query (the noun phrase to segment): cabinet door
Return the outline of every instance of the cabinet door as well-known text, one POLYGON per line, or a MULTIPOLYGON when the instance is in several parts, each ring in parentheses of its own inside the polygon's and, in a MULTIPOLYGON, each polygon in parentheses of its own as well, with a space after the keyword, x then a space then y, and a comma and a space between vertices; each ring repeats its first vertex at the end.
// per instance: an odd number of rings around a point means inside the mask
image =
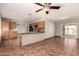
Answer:
POLYGON ((9 22, 9 28, 12 29, 12 28, 16 28, 16 22, 12 21, 14 22, 9 22))
POLYGON ((9 39, 16 39, 17 37, 17 32, 9 32, 9 39))
POLYGON ((39 23, 38 21, 38 27, 41 28, 45 28, 45 22, 44 21, 40 21, 39 23))
POLYGON ((3 39, 8 39, 9 35, 8 37, 9 27, 9 22, 6 20, 2 20, 2 35, 3 39))
POLYGON ((42 21, 41 24, 42 24, 41 27, 44 28, 45 28, 45 21, 42 21))
POLYGON ((40 22, 36 23, 38 24, 38 28, 41 28, 41 23, 40 22))

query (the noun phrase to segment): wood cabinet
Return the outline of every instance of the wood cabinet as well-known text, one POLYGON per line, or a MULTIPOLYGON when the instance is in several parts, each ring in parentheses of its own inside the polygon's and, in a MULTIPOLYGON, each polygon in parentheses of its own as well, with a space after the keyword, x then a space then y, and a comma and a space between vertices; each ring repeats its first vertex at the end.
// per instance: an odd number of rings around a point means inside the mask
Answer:
POLYGON ((45 28, 45 21, 41 21, 37 22, 31 24, 33 25, 31 26, 38 25, 38 28, 43 28, 41 29, 45 28))
POLYGON ((39 21, 41 22, 37 22, 38 26, 38 28, 45 28, 45 22, 43 21, 39 21))
POLYGON ((2 39, 12 39, 17 38, 17 33, 16 32, 12 32, 9 30, 16 27, 16 22, 12 22, 5 18, 2 18, 2 39))
POLYGON ((4 39, 8 39, 9 37, 8 38, 9 26, 9 21, 4 19, 2 19, 2 38, 4 39))
POLYGON ((15 21, 11 21, 10 23, 9 21, 9 27, 10 29, 15 28, 16 28, 16 22, 15 21))
POLYGON ((17 37, 17 33, 15 32, 9 32, 9 39, 16 39, 17 37))
POLYGON ((42 32, 40 33, 45 32, 45 21, 38 21, 40 22, 36 22, 31 24, 33 28, 34 30, 35 28, 35 32, 42 32))
POLYGON ((10 29, 15 27, 14 23, 12 22, 14 21, 10 22, 12 21, 6 18, 2 18, 2 23, 1 28, 2 26, 2 32, 1 45, 3 47, 7 47, 20 46, 18 45, 17 44, 17 39, 16 41, 17 37, 17 32, 10 31, 10 29))

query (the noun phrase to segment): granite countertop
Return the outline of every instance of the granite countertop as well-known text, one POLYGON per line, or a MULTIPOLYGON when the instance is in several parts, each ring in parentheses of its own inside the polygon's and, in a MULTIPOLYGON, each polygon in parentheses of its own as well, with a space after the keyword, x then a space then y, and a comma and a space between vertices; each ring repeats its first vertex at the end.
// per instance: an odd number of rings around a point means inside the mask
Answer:
POLYGON ((41 33, 35 32, 28 32, 26 33, 20 33, 23 34, 41 34, 45 32, 39 32, 41 33))

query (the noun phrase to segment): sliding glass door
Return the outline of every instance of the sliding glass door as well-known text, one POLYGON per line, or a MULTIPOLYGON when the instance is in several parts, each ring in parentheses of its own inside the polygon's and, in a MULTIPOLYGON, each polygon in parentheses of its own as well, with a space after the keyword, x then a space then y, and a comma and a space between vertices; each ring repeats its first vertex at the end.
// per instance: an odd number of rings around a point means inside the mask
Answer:
POLYGON ((68 25, 64 25, 63 28, 63 36, 71 37, 76 36, 77 36, 77 25, 75 24, 66 24, 68 25))

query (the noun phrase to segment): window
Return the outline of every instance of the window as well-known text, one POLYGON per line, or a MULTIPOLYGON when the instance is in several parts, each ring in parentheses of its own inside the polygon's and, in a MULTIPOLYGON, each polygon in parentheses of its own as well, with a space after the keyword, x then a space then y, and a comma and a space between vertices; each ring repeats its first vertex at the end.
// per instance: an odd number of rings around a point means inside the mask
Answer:
POLYGON ((76 25, 65 25, 64 27, 65 31, 65 35, 76 35, 76 31, 77 31, 76 25))

